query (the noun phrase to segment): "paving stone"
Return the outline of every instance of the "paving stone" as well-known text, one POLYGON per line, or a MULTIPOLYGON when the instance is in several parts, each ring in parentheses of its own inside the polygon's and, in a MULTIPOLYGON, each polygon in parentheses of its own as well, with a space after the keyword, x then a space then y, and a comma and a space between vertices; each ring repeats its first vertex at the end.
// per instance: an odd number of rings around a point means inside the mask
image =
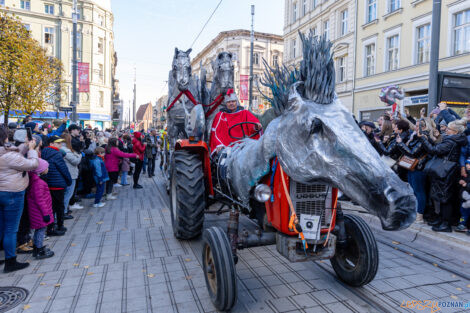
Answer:
POLYGON ((289 297, 296 303, 297 303, 300 308, 307 308, 317 306, 318 304, 314 299, 307 294, 299 294, 301 295, 296 295, 289 297))
POLYGON ((352 313, 353 311, 351 310, 343 304, 339 302, 335 303, 324 305, 328 308, 333 312, 344 313, 352 313))
POLYGON ((333 303, 338 301, 334 296, 327 291, 326 290, 323 290, 319 291, 315 291, 310 293, 310 294, 318 303, 322 304, 326 304, 333 303))

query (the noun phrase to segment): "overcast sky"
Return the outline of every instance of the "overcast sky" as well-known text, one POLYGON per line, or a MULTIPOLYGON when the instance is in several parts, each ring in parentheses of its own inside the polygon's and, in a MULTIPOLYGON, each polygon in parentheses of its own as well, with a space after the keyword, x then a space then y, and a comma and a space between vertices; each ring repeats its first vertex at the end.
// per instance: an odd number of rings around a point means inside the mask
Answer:
MULTIPOLYGON (((118 56, 117 76, 120 81, 121 97, 124 101, 126 107, 132 98, 133 78, 135 65, 137 76, 137 106, 150 101, 154 104, 157 98, 167 93, 167 87, 165 82, 168 78, 175 47, 184 50, 188 49, 220 0, 135 0, 131 1, 113 0, 112 5, 114 16, 114 24, 115 46, 118 56)), ((255 4, 255 31, 271 33, 282 35, 284 0, 223 0, 221 4, 205 29, 194 45, 191 56, 195 57, 219 32, 236 29, 250 29, 251 21, 250 5, 255 4)))

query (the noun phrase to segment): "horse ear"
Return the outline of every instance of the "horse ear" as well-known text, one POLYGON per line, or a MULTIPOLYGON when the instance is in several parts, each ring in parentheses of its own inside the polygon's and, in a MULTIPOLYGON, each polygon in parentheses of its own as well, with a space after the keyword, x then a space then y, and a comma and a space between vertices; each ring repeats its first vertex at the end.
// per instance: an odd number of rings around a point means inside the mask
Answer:
POLYGON ((300 106, 303 102, 302 97, 298 90, 298 88, 299 88, 303 87, 303 83, 302 81, 298 81, 291 85, 289 93, 287 105, 286 109, 291 110, 295 110, 300 107, 300 106))
POLYGON ((192 52, 192 48, 189 48, 186 52, 187 56, 188 55, 192 52))
POLYGON ((179 51, 177 47, 175 47, 175 56, 179 55, 178 54, 178 50, 179 51))

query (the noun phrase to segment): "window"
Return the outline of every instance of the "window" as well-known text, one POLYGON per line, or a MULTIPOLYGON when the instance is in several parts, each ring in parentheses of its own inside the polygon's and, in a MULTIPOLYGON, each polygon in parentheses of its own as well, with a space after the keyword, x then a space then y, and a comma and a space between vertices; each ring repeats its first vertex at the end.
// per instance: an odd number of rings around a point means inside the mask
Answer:
POLYGON ((0 6, 5 6, 5 0, 0 0, 0 6))
POLYGON ((45 27, 44 30, 44 43, 47 44, 53 44, 54 42, 54 28, 50 27, 45 27))
POLYGON ((22 9, 27 10, 31 10, 30 3, 30 1, 28 0, 21 0, 20 3, 21 10, 22 9))
MULTIPOLYGON (((77 59, 80 61, 82 58, 82 33, 78 32, 77 32, 77 59)), ((73 50, 73 34, 70 38, 70 46, 73 50)), ((73 51, 72 52, 73 54, 73 51)))
POLYGON ((23 24, 24 28, 29 31, 30 31, 30 24, 23 24))
POLYGON ((307 13, 307 0, 303 0, 302 11, 302 16, 305 16, 307 13))
POLYGON ((377 0, 366 0, 367 2, 367 18, 366 23, 369 23, 377 19, 377 0))
POLYGON ((386 59, 387 57, 386 67, 386 71, 390 71, 398 69, 399 55, 399 36, 398 34, 387 38, 387 52, 386 59))
POLYGON ((99 97, 98 102, 99 100, 99 106, 102 107, 104 106, 104 93, 103 91, 99 91, 99 97))
POLYGON ((297 3, 293 3, 293 14, 292 19, 293 23, 296 22, 297 18, 297 3))
POLYGON ((463 53, 470 52, 470 9, 454 14, 454 26, 453 31, 454 45, 453 49, 454 55, 462 54, 463 53))
POLYGON ((372 43, 365 46, 365 52, 364 56, 365 58, 364 62, 365 66, 365 71, 364 76, 370 76, 375 74, 375 43, 372 43))
POLYGON ((83 19, 83 8, 77 8, 77 20, 79 20, 83 19))
POLYGON ((345 10, 341 12, 341 35, 343 35, 347 34, 348 30, 348 10, 345 10))
POLYGON ((313 8, 317 7, 318 3, 320 0, 312 0, 312 8, 313 8))
POLYGON ((323 34, 325 38, 325 39, 329 40, 329 20, 328 20, 326 21, 325 21, 323 25, 324 26, 323 30, 324 28, 323 34))
POLYGON ((340 82, 344 82, 346 79, 346 57, 340 57, 338 60, 338 81, 340 82))
POLYGON ((45 13, 47 14, 54 15, 54 5, 49 4, 45 4, 45 13))
POLYGON ((259 53, 254 53, 253 56, 253 61, 254 65, 259 65, 259 53))
POLYGON ((420 26, 416 29, 417 41, 416 45, 417 49, 416 63, 419 64, 429 62, 430 58, 430 24, 426 24, 421 26, 420 26))
POLYGON ((274 67, 277 63, 278 65, 278 55, 273 55, 273 59, 272 64, 274 67))
POLYGON ((292 49, 291 47, 292 51, 291 49, 292 53, 291 54, 293 59, 297 58, 296 57, 296 39, 293 39, 291 45, 292 43, 292 49))
POLYGON ((318 30, 317 26, 316 26, 312 28, 311 27, 310 32, 313 37, 317 37, 318 35, 318 30))
POLYGON ((395 11, 399 9, 400 7, 400 0, 389 0, 388 3, 388 13, 394 12, 395 11))
POLYGON ((104 20, 102 15, 98 15, 97 22, 100 26, 104 26, 104 20))
POLYGON ((98 53, 103 54, 104 46, 104 39, 100 37, 99 39, 98 37, 98 53))
POLYGON ((103 64, 98 64, 98 77, 100 82, 103 82, 104 74, 103 68, 103 64))

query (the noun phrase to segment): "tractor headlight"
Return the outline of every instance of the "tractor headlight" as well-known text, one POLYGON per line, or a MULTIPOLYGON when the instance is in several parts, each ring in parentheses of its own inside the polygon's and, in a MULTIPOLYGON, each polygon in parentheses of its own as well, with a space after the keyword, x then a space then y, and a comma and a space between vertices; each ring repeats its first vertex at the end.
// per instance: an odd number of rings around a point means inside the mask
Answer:
POLYGON ((269 186, 265 184, 260 184, 255 187, 254 194, 255 199, 260 202, 265 202, 269 200, 271 196, 271 190, 269 186))

